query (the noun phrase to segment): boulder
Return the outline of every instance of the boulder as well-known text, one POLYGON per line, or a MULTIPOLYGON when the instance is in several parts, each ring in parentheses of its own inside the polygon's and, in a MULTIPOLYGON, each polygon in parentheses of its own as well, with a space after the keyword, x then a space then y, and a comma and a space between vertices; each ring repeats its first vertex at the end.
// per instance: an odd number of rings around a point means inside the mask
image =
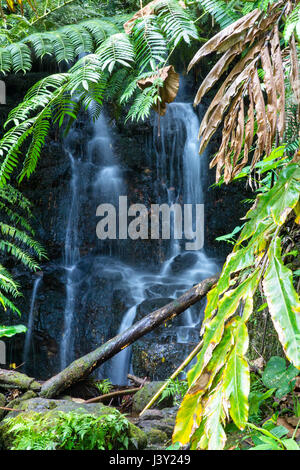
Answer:
POLYGON ((151 428, 147 433, 148 444, 149 446, 154 445, 162 445, 168 440, 168 436, 167 435, 164 431, 154 428, 151 428))
MULTIPOLYGON (((141 412, 164 383, 163 381, 155 381, 147 384, 133 396, 133 405, 132 409, 134 413, 139 413, 141 412)), ((169 397, 166 397, 164 400, 156 402, 156 407, 162 409, 162 408, 172 406, 173 402, 173 396, 169 397)))
MULTIPOLYGON (((0 448, 9 449, 13 448, 14 434, 10 428, 15 424, 13 418, 21 414, 25 418, 35 419, 36 413, 43 414, 45 418, 45 424, 43 423, 44 429, 51 428, 59 416, 60 412, 67 414, 71 412, 90 414, 98 418, 103 416, 112 414, 116 412, 118 413, 116 409, 111 407, 106 406, 101 403, 92 403, 90 404, 80 403, 70 400, 59 400, 39 398, 32 398, 34 399, 25 400, 19 403, 16 410, 9 412, 5 419, 0 422, 0 448)), ((145 433, 135 425, 128 421, 128 425, 127 436, 129 440, 129 449, 144 449, 147 444, 147 438, 145 433)))

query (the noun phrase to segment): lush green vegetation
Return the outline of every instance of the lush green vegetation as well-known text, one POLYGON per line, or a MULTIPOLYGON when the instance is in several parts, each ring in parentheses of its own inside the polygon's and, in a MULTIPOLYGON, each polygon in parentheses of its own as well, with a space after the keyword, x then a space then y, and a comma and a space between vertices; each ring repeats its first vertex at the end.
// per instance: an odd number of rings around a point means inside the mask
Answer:
POLYGON ((18 416, 10 420, 9 434, 13 437, 13 444, 12 448, 15 450, 110 450, 115 449, 126 450, 130 445, 134 447, 133 439, 128 436, 129 432, 129 421, 122 415, 116 411, 110 414, 99 417, 94 416, 86 413, 74 412, 65 413, 61 412, 57 416, 53 417, 38 413, 32 413, 28 416, 18 416))
MULTIPOLYGON (((298 446, 273 419, 262 426, 250 419, 254 404, 257 416, 263 402, 284 393, 292 393, 291 383, 300 367, 300 305, 297 285, 299 273, 293 271, 286 261, 299 244, 300 203, 299 132, 300 93, 299 88, 299 5, 294 1, 237 1, 209 0, 195 1, 160 0, 142 3, 143 9, 133 16, 133 12, 141 6, 138 2, 103 2, 94 16, 94 2, 69 1, 18 2, 21 11, 15 11, 14 2, 7 1, 2 10, 1 30, 0 69, 2 73, 27 73, 40 60, 49 60, 56 65, 69 64, 68 71, 51 74, 31 87, 22 102, 11 111, 5 124, 5 134, 0 141, 0 157, 1 251, 12 256, 34 271, 46 253, 34 238, 30 223, 30 204, 13 186, 36 171, 51 126, 56 125, 67 133, 80 111, 90 109, 96 119, 105 101, 126 109, 127 119, 136 120, 148 118, 153 108, 162 115, 178 86, 178 77, 174 69, 173 56, 181 47, 200 48, 188 66, 189 71, 210 54, 219 54, 195 96, 195 105, 199 104, 206 93, 211 92, 212 100, 200 128, 202 152, 222 124, 222 141, 218 153, 212 157, 211 167, 216 167, 217 185, 244 178, 256 192, 254 204, 245 216, 245 224, 227 237, 234 246, 224 265, 218 283, 209 293, 202 330, 201 348, 196 363, 188 373, 188 389, 180 406, 173 441, 178 446, 189 446, 193 449, 222 449, 226 444, 226 425, 231 420, 238 429, 249 434, 257 449, 289 449, 298 446), (262 379, 263 389, 251 391, 250 371, 247 353, 249 343, 248 324, 254 309, 254 299, 257 292, 268 311, 287 359, 292 364, 287 370, 282 366, 279 384, 269 372, 272 365, 268 364, 262 379), (213 18, 218 25, 212 34, 208 34, 205 24, 213 18), (58 23, 56 13, 66 7, 65 24, 58 23)), ((3 306, 19 313, 12 300, 20 294, 19 287, 5 267, 0 266, 0 300, 3 306)), ((38 435, 30 435, 27 442, 17 442, 18 448, 35 448, 38 435)), ((59 448, 80 448, 81 442, 72 440, 56 444, 59 448)), ((103 445, 92 439, 89 433, 83 437, 95 447, 103 445)), ((173 382, 173 387, 163 393, 177 393, 179 385, 173 382)), ((28 423, 18 423, 28 429, 35 429, 28 423)), ((52 433, 49 441, 56 442, 52 433)))

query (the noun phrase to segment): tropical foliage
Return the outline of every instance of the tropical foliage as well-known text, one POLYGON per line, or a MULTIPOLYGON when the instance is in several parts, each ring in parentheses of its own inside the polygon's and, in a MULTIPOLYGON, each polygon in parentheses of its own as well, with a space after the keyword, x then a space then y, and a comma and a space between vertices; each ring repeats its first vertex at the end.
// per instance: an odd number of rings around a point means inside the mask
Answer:
MULTIPOLYGON (((189 70, 202 59, 214 51, 223 54, 200 86, 195 99, 195 105, 199 104, 204 96, 220 79, 239 55, 240 59, 235 65, 225 79, 211 103, 202 121, 199 134, 201 138, 200 154, 202 153, 224 119, 222 142, 219 151, 212 161, 210 167, 216 166, 218 182, 223 172, 226 184, 243 170, 248 163, 249 155, 252 154, 251 165, 252 170, 262 155, 269 157, 275 140, 283 142, 285 134, 286 91, 285 86, 285 78, 290 76, 290 85, 294 92, 295 99, 299 102, 299 79, 298 60, 294 35, 285 35, 290 41, 288 49, 289 60, 284 64, 279 35, 278 22, 285 11, 290 11, 292 7, 291 1, 282 9, 286 2, 276 2, 270 8, 267 15, 259 9, 253 10, 209 40, 197 53, 189 65, 189 70), (265 93, 263 93, 259 76, 260 71, 263 78, 265 93)), ((297 139, 297 149, 300 143, 297 139)), ((297 112, 299 118, 299 106, 297 112)))
MULTIPOLYGON (((29 222, 29 220, 32 216, 30 203, 21 192, 9 185, 7 185, 0 190, 0 210, 1 214, 0 225, 0 231, 1 235, 0 244, 0 250, 7 263, 10 257, 35 272, 39 267, 38 262, 46 256, 45 251, 41 245, 34 239, 34 232, 29 222)), ((0 264, 0 302, 4 310, 8 309, 12 312, 21 315, 19 308, 15 305, 15 299, 21 296, 20 285, 13 278, 7 268, 0 264)), ((14 334, 26 331, 25 327, 20 325, 10 327, 0 326, 0 336, 10 337, 14 334)))
MULTIPOLYGON (((94 20, 75 27, 67 26, 64 32, 59 31, 47 34, 50 42, 52 37, 57 60, 73 60, 76 54, 85 50, 86 44, 97 45, 95 53, 84 56, 66 73, 54 74, 37 83, 26 95, 24 101, 11 112, 5 125, 11 127, 0 142, 0 154, 3 158, 0 170, 0 185, 6 182, 19 161, 20 149, 25 141, 30 142, 20 175, 20 181, 25 176, 29 177, 36 167, 39 156, 52 122, 57 123, 61 126, 68 120, 67 129, 78 115, 80 109, 92 108, 95 119, 99 114, 105 97, 117 96, 123 105, 129 101, 134 100, 128 115, 131 119, 148 117, 152 107, 162 101, 160 90, 164 88, 164 82, 169 75, 164 76, 164 68, 168 61, 168 54, 183 41, 189 44, 191 40, 198 37, 197 29, 186 11, 174 0, 160 0, 149 4, 148 8, 151 13, 135 19, 133 23, 126 23, 124 32, 116 32, 112 23, 105 24, 94 20), (151 78, 149 86, 141 87, 141 79, 151 78), (78 27, 82 34, 78 36, 78 27), (123 86, 122 94, 119 86, 123 86), (80 42, 86 39, 85 43, 80 42)), ((28 39, 40 57, 44 55, 47 45, 40 40, 47 36, 35 36, 28 39)), ((17 57, 16 69, 26 71, 30 66, 29 60, 30 52, 28 48, 28 62, 22 54, 17 57)))
MULTIPOLYGON (((222 125, 222 141, 218 152, 211 161, 211 167, 216 167, 217 182, 221 183, 244 177, 257 188, 259 195, 245 217, 245 224, 233 233, 240 236, 233 242, 233 250, 225 262, 219 281, 209 293, 196 363, 188 373, 188 388, 178 413, 173 439, 174 445, 194 449, 223 449, 226 441, 225 426, 231 419, 239 429, 249 428, 250 373, 247 355, 249 341, 248 324, 253 311, 255 293, 260 290, 287 358, 293 365, 288 369, 282 368, 282 378, 300 369, 300 303, 291 268, 286 265, 287 239, 292 240, 299 234, 300 214, 299 119, 300 106, 299 83, 299 6, 293 1, 228 2, 221 0, 186 2, 171 0, 154 0, 142 8, 132 17, 121 23, 111 19, 96 18, 50 30, 35 30, 36 21, 62 6, 59 2, 52 10, 34 11, 35 2, 27 2, 34 12, 24 37, 19 41, 6 35, 0 51, 0 67, 2 72, 25 72, 31 69, 33 60, 49 57, 57 63, 69 63, 69 69, 46 77, 31 88, 21 103, 11 111, 5 124, 6 132, 0 142, 0 177, 1 197, 5 202, 1 209, 10 222, 1 222, 0 229, 5 239, 1 241, 0 248, 33 269, 38 268, 35 258, 44 256, 43 250, 34 240, 26 218, 17 215, 10 205, 14 194, 18 194, 13 205, 27 211, 28 204, 8 183, 17 168, 19 181, 30 177, 35 170, 51 126, 56 124, 67 132, 81 110, 90 109, 95 119, 99 115, 104 101, 114 101, 126 108, 127 119, 145 119, 153 109, 163 116, 167 104, 176 97, 179 78, 172 63, 173 52, 184 44, 187 48, 199 41, 205 42, 191 61, 189 70, 198 65, 199 61, 213 53, 221 54, 200 86, 195 98, 197 106, 207 92, 215 94, 200 127, 200 153, 222 125), (202 39, 198 26, 197 7, 201 8, 200 20, 211 16, 222 30, 207 41, 202 39)), ((4 307, 15 308, 5 296, 19 296, 19 288, 5 269, 1 268, 1 301, 4 307)), ((268 438, 270 447, 288 448, 294 445, 282 434, 276 438, 269 429, 256 428, 255 432, 268 438)))
POLYGON ((248 418, 248 398, 250 387, 250 375, 246 355, 248 343, 247 323, 252 312, 254 295, 261 282, 275 328, 287 356, 296 368, 300 369, 300 325, 299 321, 300 301, 294 287, 292 273, 283 263, 281 248, 282 237, 286 223, 293 224, 297 217, 300 189, 300 169, 298 164, 291 164, 282 170, 274 187, 260 196, 257 203, 245 216, 248 220, 243 229, 231 255, 227 258, 219 282, 209 294, 202 330, 203 344, 195 366, 188 373, 189 388, 177 417, 177 423, 173 439, 184 445, 191 441, 193 449, 220 449, 224 447, 226 439, 224 425, 229 416, 240 429, 245 428, 248 418))
MULTIPOLYGON (((261 285, 271 317, 286 356, 296 369, 300 370, 300 300, 293 283, 293 273, 284 263, 283 256, 285 235, 299 232, 299 209, 300 179, 299 154, 294 155, 294 164, 286 153, 283 168, 264 189, 244 218, 248 220, 243 227, 232 253, 227 259, 218 282, 209 294, 202 330, 202 346, 195 365, 188 373, 189 390, 185 396, 178 414, 173 440, 183 445, 190 443, 192 449, 223 449, 226 441, 225 426, 230 418, 240 430, 246 428, 249 416, 250 371, 246 356, 249 342, 247 324, 252 313, 255 294, 261 285)), ((277 2, 270 7, 267 17, 257 8, 215 36, 202 47, 190 64, 190 68, 202 57, 213 51, 225 52, 201 85, 194 103, 199 103, 203 96, 217 81, 237 54, 241 54, 241 59, 231 70, 212 102, 201 125, 200 134, 202 138, 201 153, 225 116, 222 143, 219 151, 212 161, 211 166, 217 165, 217 181, 223 173, 227 183, 244 168, 252 151, 252 161, 247 174, 256 167, 259 159, 264 157, 263 162, 269 162, 273 147, 284 142, 287 121, 285 115, 285 97, 292 88, 294 101, 298 115, 300 102, 298 94, 299 81, 296 42, 293 33, 289 37, 289 45, 285 53, 289 54, 287 70, 283 64, 279 35, 279 21, 285 13, 290 13, 294 5, 277 2), (245 102, 247 103, 248 117, 245 124, 245 102), (258 60, 262 63, 263 73, 258 69, 258 60), (286 74, 290 79, 290 85, 286 83, 286 74), (264 88, 259 78, 263 78, 264 88)))

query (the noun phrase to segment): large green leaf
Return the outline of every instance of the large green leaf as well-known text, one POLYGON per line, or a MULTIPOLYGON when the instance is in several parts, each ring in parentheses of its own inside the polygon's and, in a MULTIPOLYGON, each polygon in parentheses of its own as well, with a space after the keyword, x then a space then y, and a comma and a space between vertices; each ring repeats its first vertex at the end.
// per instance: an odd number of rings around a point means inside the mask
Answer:
POLYGON ((284 223, 290 213, 296 205, 298 203, 300 191, 300 169, 298 164, 291 164, 284 168, 281 172, 276 183, 273 188, 259 197, 258 202, 247 214, 245 218, 250 219, 243 229, 238 241, 237 245, 248 239, 256 232, 257 228, 261 221, 271 216, 276 224, 280 226, 284 223))
POLYGON ((177 414, 175 427, 173 435, 173 443, 178 442, 182 445, 186 445, 190 440, 191 435, 195 432, 199 425, 201 421, 202 411, 202 405, 200 402, 200 396, 195 390, 195 393, 186 394, 184 398, 181 406, 177 414))
POLYGON ((234 315, 240 305, 241 301, 246 301, 249 297, 253 297, 254 293, 256 290, 261 274, 259 267, 239 285, 236 288, 226 292, 219 302, 218 311, 216 315, 206 327, 203 340, 203 346, 197 358, 197 364, 188 372, 188 381, 190 386, 199 378, 212 356, 214 350, 221 340, 223 335, 225 321, 234 315))
POLYGON ((226 436, 223 425, 225 421, 224 400, 224 393, 222 381, 220 381, 218 385, 214 391, 210 395, 205 408, 205 416, 206 420, 205 425, 205 433, 207 440, 206 445, 208 450, 221 450, 224 448, 226 441, 226 436))
POLYGON ((202 374, 188 391, 183 400, 179 411, 176 418, 176 423, 173 438, 173 442, 179 442, 184 445, 189 442, 191 436, 195 430, 195 423, 200 423, 202 416, 202 405, 200 400, 203 395, 210 387, 215 377, 225 363, 232 346, 232 332, 231 334, 233 320, 226 325, 222 340, 215 350, 211 360, 202 374))
POLYGON ((291 381, 299 374, 299 370, 292 365, 290 365, 287 369, 286 364, 286 360, 282 357, 273 356, 268 362, 265 368, 262 376, 262 380, 265 386, 270 389, 277 389, 276 394, 276 398, 281 398, 288 393, 291 389, 291 381))
POLYGON ((272 242, 268 253, 269 259, 269 265, 266 271, 263 282, 264 292, 266 296, 270 313, 276 330, 287 357, 299 370, 300 368, 300 306, 299 297, 293 286, 293 276, 291 270, 284 266, 281 256, 281 239, 277 236, 272 242))
POLYGON ((24 333, 28 330, 27 329, 25 326, 21 325, 17 325, 13 326, 0 326, 0 337, 11 337, 19 333, 24 333))
POLYGON ((224 374, 224 386, 226 397, 229 399, 230 405, 229 413, 238 428, 243 429, 246 425, 248 418, 249 407, 248 402, 248 398, 250 390, 250 376, 248 363, 244 357, 247 351, 249 342, 246 324, 241 319, 234 331, 234 337, 235 345, 228 359, 224 374))

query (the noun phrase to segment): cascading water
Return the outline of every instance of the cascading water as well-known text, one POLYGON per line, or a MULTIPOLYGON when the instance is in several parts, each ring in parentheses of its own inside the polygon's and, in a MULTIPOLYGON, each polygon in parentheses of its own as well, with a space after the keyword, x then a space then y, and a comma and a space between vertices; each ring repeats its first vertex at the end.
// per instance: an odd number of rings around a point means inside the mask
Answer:
POLYGON ((25 365, 25 372, 27 372, 31 345, 32 343, 32 337, 34 322, 34 316, 35 310, 36 298, 40 283, 42 279, 41 277, 37 277, 34 282, 31 299, 29 315, 28 319, 27 330, 25 340, 23 355, 23 361, 25 365))
MULTIPOLYGON (((148 300, 161 300, 162 296, 171 299, 175 299, 194 284, 214 274, 217 270, 215 262, 207 257, 204 250, 185 252, 183 241, 175 240, 173 235, 166 245, 165 259, 161 266, 150 266, 146 269, 137 262, 132 266, 124 261, 121 247, 124 240, 103 240, 89 252, 85 247, 85 238, 90 235, 86 230, 86 215, 95 210, 99 204, 108 203, 117 207, 120 195, 126 195, 127 189, 123 172, 113 149, 113 141, 105 115, 101 115, 93 125, 93 134, 87 145, 79 149, 73 143, 79 140, 75 129, 69 136, 65 145, 72 171, 72 175, 65 244, 66 300, 64 316, 64 331, 62 336, 60 352, 61 368, 65 367, 76 356, 74 340, 82 328, 78 322, 76 327, 76 309, 86 309, 87 301, 97 293, 95 279, 119 279, 118 284, 126 294, 127 301, 125 310, 117 332, 122 332, 132 325, 140 311, 142 305, 148 300), (81 308, 77 306, 81 301, 81 308)), ((156 173, 154 184, 157 188, 157 203, 180 204, 203 204, 207 160, 205 155, 199 156, 197 135, 199 127, 199 119, 190 103, 177 102, 170 104, 165 117, 155 121, 150 152, 155 161, 156 173), (158 124, 160 128, 160 138, 158 134, 158 124)), ((109 377, 113 383, 127 384, 127 375, 131 366, 131 348, 126 348, 105 365, 105 376, 109 377)), ((201 318, 201 314, 198 309, 190 308, 181 317, 181 324, 176 330, 178 343, 191 343, 198 334, 201 318)), ((108 310, 113 310, 113 305, 108 305, 108 310)), ((136 243, 127 239, 126 243, 136 243)), ((97 345, 102 341, 97 338, 97 345)))
POLYGON ((112 204, 117 203, 120 194, 125 192, 124 185, 119 167, 112 149, 112 143, 105 117, 102 113, 99 118, 93 123, 93 135, 86 148, 79 148, 79 154, 75 154, 72 145, 78 138, 76 129, 70 133, 64 147, 69 158, 72 173, 71 184, 71 194, 65 242, 65 262, 64 266, 66 273, 66 303, 64 315, 64 329, 61 340, 60 355, 61 369, 65 368, 74 358, 74 333, 73 328, 76 303, 82 274, 78 268, 81 259, 80 250, 82 242, 79 238, 79 221, 82 208, 82 201, 88 197, 88 188, 92 186, 91 197, 93 201, 106 201, 112 204))
MULTIPOLYGON (((170 205, 180 202, 182 204, 204 204, 204 193, 203 188, 205 181, 207 160, 206 155, 199 156, 198 150, 199 144, 197 136, 200 124, 199 119, 190 103, 175 102, 168 106, 166 116, 160 120, 156 119, 156 123, 153 130, 153 146, 156 155, 157 179, 165 190, 165 198, 159 202, 166 202, 170 205)), ((138 307, 147 297, 145 293, 155 286, 167 288, 169 298, 175 298, 194 284, 214 274, 218 270, 215 262, 209 259, 203 250, 190 253, 193 260, 193 266, 186 270, 183 276, 174 275, 172 271, 172 265, 178 256, 183 251, 178 242, 173 236, 170 241, 170 256, 162 266, 159 274, 151 274, 143 272, 136 272, 132 275, 133 283, 132 295, 136 304, 129 308, 125 314, 119 329, 120 334, 132 325, 135 319, 138 307)), ((126 348, 112 359, 110 378, 113 383, 127 384, 127 377, 130 367, 130 348, 126 348)), ((177 339, 179 343, 187 343, 190 338, 190 332, 193 332, 200 322, 199 313, 193 314, 192 309, 188 309, 183 315, 184 325, 177 329, 177 339)))
MULTIPOLYGON (((60 345, 60 355, 61 367, 62 369, 66 367, 72 355, 73 346, 71 341, 72 337, 72 327, 74 316, 76 297, 76 276, 77 264, 80 258, 78 242, 79 201, 79 191, 80 159, 76 160, 76 159, 66 144, 67 152, 71 166, 72 173, 71 186, 71 203, 69 208, 69 212, 67 226, 65 241, 65 262, 64 266, 66 273, 66 303, 64 315, 64 329, 60 345)), ((71 133, 69 137, 70 141, 74 137, 74 133, 71 133)))

